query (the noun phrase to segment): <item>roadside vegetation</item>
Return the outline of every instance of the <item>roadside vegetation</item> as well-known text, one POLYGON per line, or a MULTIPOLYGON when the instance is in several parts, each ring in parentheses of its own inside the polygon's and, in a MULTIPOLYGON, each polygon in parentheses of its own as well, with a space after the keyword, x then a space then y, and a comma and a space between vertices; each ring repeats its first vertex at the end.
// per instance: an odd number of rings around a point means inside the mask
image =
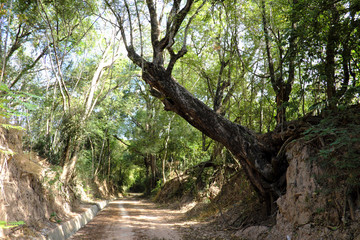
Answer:
MULTIPOLYGON (((327 1, 317 0, 187 1, 121 1, 81 1, 77 0, 43 1, 10 0, 0 3, 0 106, 1 128, 23 129, 23 152, 30 154, 35 153, 47 161, 56 172, 49 182, 72 190, 80 182, 83 186, 106 185, 111 193, 141 192, 163 202, 171 199, 180 202, 186 198, 213 204, 214 213, 221 211, 220 202, 227 207, 240 199, 221 199, 221 193, 231 191, 226 184, 242 178, 241 189, 233 188, 234 195, 241 193, 243 201, 262 210, 262 216, 273 216, 278 209, 275 201, 287 191, 286 172, 290 162, 285 153, 288 146, 299 138, 315 146, 317 151, 312 160, 326 170, 318 179, 320 184, 346 190, 345 209, 349 208, 354 220, 359 198, 359 140, 360 131, 358 113, 360 101, 360 3, 356 0, 327 1)), ((1 156, 10 156, 17 151, 1 147, 1 156)), ((0 166, 5 166, 10 157, 1 158, 0 166)))

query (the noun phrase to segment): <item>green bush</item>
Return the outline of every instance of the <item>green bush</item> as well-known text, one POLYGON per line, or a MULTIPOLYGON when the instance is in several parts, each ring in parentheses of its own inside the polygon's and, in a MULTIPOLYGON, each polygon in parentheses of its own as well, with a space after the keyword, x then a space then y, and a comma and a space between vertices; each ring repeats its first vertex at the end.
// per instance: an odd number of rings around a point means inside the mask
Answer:
POLYGON ((313 156, 312 160, 317 162, 324 172, 318 179, 320 184, 331 186, 331 188, 341 188, 345 187, 350 193, 360 187, 360 116, 359 107, 352 107, 347 109, 339 110, 335 113, 331 113, 328 117, 322 120, 319 125, 314 126, 305 132, 305 138, 308 142, 316 144, 316 147, 319 149, 317 155, 313 156))

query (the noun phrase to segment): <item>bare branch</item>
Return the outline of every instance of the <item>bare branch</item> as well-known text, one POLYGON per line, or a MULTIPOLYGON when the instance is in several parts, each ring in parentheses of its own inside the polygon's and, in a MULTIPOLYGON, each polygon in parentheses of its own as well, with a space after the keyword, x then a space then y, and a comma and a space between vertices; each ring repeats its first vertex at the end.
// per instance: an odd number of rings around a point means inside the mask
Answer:
POLYGON ((154 48, 157 44, 159 40, 160 30, 159 23, 157 17, 156 8, 155 8, 153 0, 146 0, 146 1, 150 16, 151 30, 151 40, 154 48))
POLYGON ((164 14, 166 5, 166 3, 164 3, 162 7, 162 8, 159 18, 159 23, 161 24, 164 14))
POLYGON ((61 64, 58 53, 56 48, 55 43, 54 31, 48 15, 45 9, 41 0, 37 0, 42 10, 41 13, 42 18, 46 21, 50 30, 50 33, 52 41, 51 41, 48 35, 47 33, 46 36, 48 40, 48 44, 51 56, 51 52, 50 43, 51 42, 52 42, 52 47, 54 52, 56 64, 57 71, 56 71, 54 66, 52 60, 50 60, 54 72, 56 77, 59 82, 59 85, 63 99, 64 106, 63 104, 64 111, 66 111, 66 109, 70 109, 71 105, 71 98, 65 83, 62 75, 61 64), (66 94, 66 99, 63 91, 64 90, 66 94))
POLYGON ((107 6, 116 18, 118 22, 122 37, 124 44, 128 52, 129 50, 129 48, 132 47, 132 44, 128 44, 127 38, 126 37, 125 30, 123 24, 124 24, 123 19, 118 13, 116 13, 114 9, 108 1, 109 0, 105 0, 105 2, 107 6))
MULTIPOLYGON (((141 50, 140 55, 142 59, 143 57, 143 38, 142 27, 140 17, 138 6, 136 1, 135 3, 136 13, 138 20, 138 24, 140 36, 140 46, 141 50)), ((142 64, 141 68, 143 69, 143 62, 142 60, 142 64)))
POLYGON ((129 20, 130 36, 130 43, 133 47, 133 33, 132 20, 130 11, 129 6, 126 0, 124 0, 125 7, 128 14, 129 20))
POLYGON ((14 81, 10 84, 9 89, 11 89, 20 79, 23 75, 35 66, 40 59, 44 56, 48 49, 48 46, 46 46, 43 50, 33 62, 34 63, 32 63, 28 65, 24 68, 21 71, 14 81))
MULTIPOLYGON (((199 12, 206 2, 208 0, 204 0, 202 4, 198 7, 194 14, 191 16, 186 26, 184 31, 184 35, 183 44, 181 49, 176 55, 174 52, 172 48, 173 42, 170 42, 174 40, 170 40, 168 47, 167 45, 168 52, 169 52, 171 57, 170 60, 170 61, 166 70, 168 74, 171 74, 173 68, 177 60, 184 56, 187 52, 187 47, 186 49, 188 32, 191 22, 199 12)), ((172 39, 174 36, 171 37, 171 38, 172 39)))
POLYGON ((195 17, 199 12, 203 6, 204 6, 207 1, 208 0, 204 0, 202 4, 198 7, 196 11, 190 18, 185 29, 184 37, 183 42, 183 48, 185 48, 187 43, 187 36, 189 28, 191 23, 195 17))
MULTIPOLYGON (((165 50, 163 49, 167 48, 171 47, 174 43, 174 38, 178 32, 179 29, 186 16, 189 12, 193 3, 194 3, 194 0, 187 0, 186 5, 177 13, 170 19, 168 19, 168 23, 167 24, 169 25, 166 30, 166 34, 164 38, 160 40, 160 49, 165 50)), ((177 0, 174 0, 174 5, 179 3, 181 1, 177 0)), ((172 8, 173 11, 177 10, 176 8, 172 8)))
MULTIPOLYGON (((12 14, 8 14, 8 18, 7 21, 8 21, 6 33, 5 39, 4 50, 3 61, 3 65, 1 67, 1 71, 0 84, 3 80, 3 78, 5 74, 5 71, 7 59, 6 54, 7 48, 7 44, 8 38, 10 31, 10 26, 11 18, 12 14)), ((13 3, 14 2, 10 1, 10 10, 12 10, 12 7, 13 3)))
POLYGON ((111 5, 108 0, 105 0, 105 2, 107 6, 114 15, 116 18, 118 22, 122 38, 126 49, 128 53, 128 57, 137 65, 141 68, 146 61, 140 56, 136 53, 134 47, 132 43, 133 42, 131 39, 130 44, 128 43, 125 31, 123 18, 119 15, 111 5))

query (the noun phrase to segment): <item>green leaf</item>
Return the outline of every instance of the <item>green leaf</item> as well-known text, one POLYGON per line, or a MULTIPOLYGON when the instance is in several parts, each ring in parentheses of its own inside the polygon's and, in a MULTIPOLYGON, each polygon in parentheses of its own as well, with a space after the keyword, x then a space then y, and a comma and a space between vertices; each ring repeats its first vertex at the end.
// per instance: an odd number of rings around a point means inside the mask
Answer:
POLYGON ((21 130, 25 130, 23 127, 19 126, 17 126, 9 124, 1 124, 1 128, 2 127, 6 129, 12 129, 21 130))
POLYGON ((14 221, 12 222, 0 221, 0 228, 5 229, 7 229, 22 225, 26 224, 25 223, 24 221, 14 221))
POLYGON ((9 89, 7 85, 2 83, 0 85, 0 91, 10 92, 9 91, 9 89))

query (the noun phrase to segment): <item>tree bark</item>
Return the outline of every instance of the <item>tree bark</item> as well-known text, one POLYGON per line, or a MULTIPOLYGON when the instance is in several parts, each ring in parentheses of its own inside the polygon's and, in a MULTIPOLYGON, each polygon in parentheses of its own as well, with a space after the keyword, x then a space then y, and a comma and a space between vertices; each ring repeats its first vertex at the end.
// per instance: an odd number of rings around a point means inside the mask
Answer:
MULTIPOLYGON (((276 152, 272 151, 271 147, 267 147, 258 139, 257 135, 248 129, 240 125, 231 122, 220 115, 196 98, 182 86, 170 75, 166 71, 164 67, 154 65, 156 64, 145 62, 143 70, 143 78, 152 88, 157 90, 161 95, 166 96, 160 98, 164 105, 166 110, 175 112, 196 128, 211 138, 221 143, 233 154, 234 158, 240 162, 254 187, 266 201, 269 208, 271 201, 277 198, 282 187, 279 180, 286 170, 279 171, 272 166, 272 158, 275 158, 276 152)), ((280 160, 282 164, 287 165, 284 161, 280 160)))
POLYGON ((75 146, 74 147, 73 152, 70 158, 66 161, 65 162, 63 167, 63 171, 60 177, 61 182, 65 184, 65 185, 69 184, 71 180, 74 176, 75 169, 77 160, 78 160, 78 155, 80 148, 80 143, 79 141, 75 141, 77 142, 75 146))
POLYGON ((283 124, 286 120, 286 104, 289 100, 290 95, 295 76, 295 62, 297 45, 296 42, 296 24, 297 20, 296 18, 295 7, 297 3, 297 0, 293 0, 293 7, 292 12, 290 17, 291 23, 291 33, 289 41, 289 52, 288 57, 283 57, 282 54, 283 50, 281 45, 279 43, 280 60, 279 72, 277 75, 275 70, 273 58, 271 54, 271 47, 269 39, 270 35, 268 29, 269 25, 267 20, 266 11, 265 0, 261 0, 262 19, 263 27, 267 60, 268 64, 271 83, 274 90, 276 94, 276 103, 277 109, 276 118, 277 124, 283 124), (284 80, 283 71, 283 64, 286 60, 288 63, 288 77, 287 81, 284 80))
POLYGON ((165 173, 166 163, 168 155, 168 144, 170 139, 170 135, 171 125, 173 120, 175 116, 174 114, 170 119, 167 127, 166 134, 167 134, 165 139, 164 148, 164 155, 162 159, 162 174, 163 184, 167 183, 166 182, 166 175, 165 173))
POLYGON ((157 156, 154 154, 149 154, 150 165, 151 171, 151 179, 150 186, 151 184, 151 189, 155 189, 157 182, 158 179, 157 178, 158 173, 156 161, 157 160, 157 156))
POLYGON ((325 65, 324 69, 326 78, 326 92, 328 103, 330 109, 335 109, 337 102, 336 96, 335 75, 335 65, 336 45, 339 37, 338 36, 338 25, 339 13, 334 4, 331 9, 331 25, 327 37, 326 52, 325 65))
MULTIPOLYGON (((241 164, 249 179, 255 189, 266 203, 268 213, 270 213, 273 203, 277 197, 279 197, 284 189, 284 176, 287 166, 287 162, 281 155, 277 156, 278 151, 289 135, 286 126, 282 126, 283 130, 274 135, 270 134, 261 136, 254 133, 245 127, 230 121, 217 113, 201 101, 192 95, 189 91, 179 84, 171 74, 173 67, 177 60, 183 56, 186 52, 186 38, 188 27, 192 18, 187 23, 183 35, 185 37, 182 49, 176 54, 172 48, 174 42, 174 38, 179 30, 181 25, 192 6, 193 0, 187 0, 182 9, 179 9, 181 0, 174 0, 173 8, 169 16, 165 32, 160 40, 159 27, 159 21, 157 21, 153 1, 146 0, 150 16, 151 26, 151 38, 153 50, 153 57, 152 61, 147 61, 135 51, 132 39, 127 41, 128 36, 132 37, 132 34, 127 34, 124 23, 124 19, 112 7, 109 2, 106 2, 117 18, 128 55, 133 62, 142 69, 142 79, 150 86, 152 94, 162 101, 167 111, 173 111, 184 119, 193 126, 209 137, 225 146, 232 154, 235 159, 241 164), (166 50, 170 53, 170 59, 167 68, 165 68, 162 57, 166 50)), ((292 127, 288 129, 292 134, 295 127, 292 127)))
POLYGON ((151 183, 149 171, 150 166, 149 161, 148 155, 147 155, 143 157, 144 161, 144 163, 146 171, 146 176, 145 187, 145 191, 146 195, 150 195, 151 191, 151 183))

